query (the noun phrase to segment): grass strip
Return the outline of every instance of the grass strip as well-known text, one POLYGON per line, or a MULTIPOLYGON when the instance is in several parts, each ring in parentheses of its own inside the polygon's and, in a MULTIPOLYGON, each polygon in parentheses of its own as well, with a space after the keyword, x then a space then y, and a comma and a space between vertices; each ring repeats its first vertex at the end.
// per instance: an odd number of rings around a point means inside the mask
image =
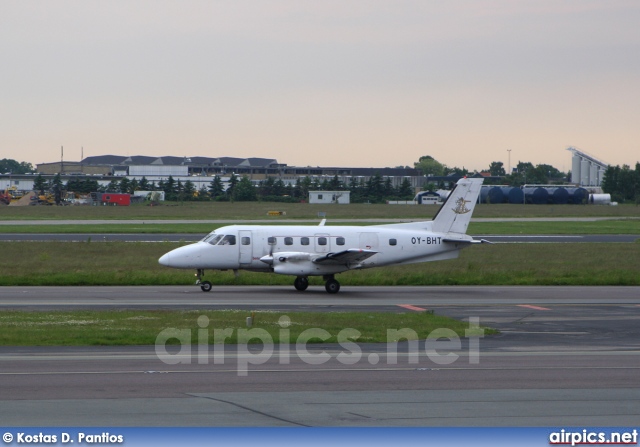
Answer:
MULTIPOLYGON (((350 218, 370 219, 375 218, 420 218, 431 219, 438 210, 439 206, 369 204, 329 205, 321 205, 302 203, 244 202, 191 202, 177 203, 167 202, 159 206, 134 205, 125 207, 105 206, 31 206, 24 207, 10 206, 0 206, 0 220, 107 219, 140 219, 144 220, 163 219, 229 219, 233 220, 266 219, 268 211, 282 211, 286 213, 282 218, 291 219, 316 219, 319 212, 326 213, 327 219, 350 218)), ((548 205, 480 204, 475 207, 474 217, 504 218, 509 217, 640 217, 640 207, 632 204, 616 206, 570 205, 548 205)), ((276 222, 280 217, 272 217, 276 222)))
MULTIPOLYGON (((53 312, 3 311, 0 317, 0 346, 35 346, 154 345, 161 333, 170 334, 172 329, 188 330, 193 344, 198 344, 199 331, 203 328, 197 322, 205 321, 206 336, 209 343, 238 344, 239 329, 246 330, 246 318, 252 314, 248 311, 230 310, 217 311, 205 310, 177 311, 118 310, 114 311, 57 311, 53 312), (232 329, 230 336, 217 339, 213 329, 232 329), (204 316, 207 320, 198 320, 204 316)), ((248 343, 255 344, 267 342, 280 343, 295 343, 303 332, 313 328, 317 330, 306 335, 317 334, 308 340, 309 343, 337 343, 339 333, 345 329, 355 329, 361 333, 357 338, 353 337, 349 340, 361 343, 379 343, 394 342, 400 339, 397 331, 408 329, 402 332, 407 339, 425 339, 430 336, 438 339, 436 329, 450 329, 460 337, 465 337, 469 327, 468 323, 427 312, 392 313, 372 312, 334 312, 330 313, 310 312, 295 312, 285 313, 266 311, 255 311, 252 329, 262 329, 270 335, 250 339, 248 343), (281 317, 288 317, 289 325, 284 328, 279 324, 281 317), (327 338, 318 329, 326 331, 331 337, 327 338)), ((484 332, 473 329, 475 335, 498 333, 495 329, 484 328, 484 332)), ((178 338, 168 338, 165 344, 178 344, 178 338)), ((164 345, 166 334, 161 341, 164 345)), ((262 331, 252 331, 251 335, 262 331)))
MULTIPOLYGON (((501 244, 473 246, 462 251, 458 259, 401 266, 394 266, 347 272, 337 276, 342 285, 592 285, 640 285, 640 244, 611 243, 603 244, 568 243, 564 244, 501 244)), ((194 282, 194 271, 170 269, 157 263, 159 256, 182 244, 164 242, 160 243, 90 242, 73 243, 63 242, 0 242, 0 255, 3 260, 3 267, 0 271, 0 286, 133 285, 188 285, 194 282)), ((237 278, 232 272, 207 272, 205 278, 215 285, 286 285, 292 287, 293 278, 289 276, 241 271, 237 278)), ((310 284, 317 287, 323 284, 321 278, 311 276, 310 284)))
MULTIPOLYGON (((553 234, 557 235, 570 234, 640 234, 640 221, 623 219, 588 222, 537 222, 470 222, 469 232, 473 234, 553 234)), ((49 225, 0 225, 0 233, 13 234, 19 233, 24 234, 91 234, 95 233, 108 234, 164 234, 177 233, 200 234, 204 235, 224 225, 218 224, 150 224, 95 224, 79 225, 71 224, 49 225)), ((376 222, 348 223, 335 223, 327 222, 327 225, 374 225, 376 222)), ((318 224, 305 223, 304 225, 314 226, 318 224)))

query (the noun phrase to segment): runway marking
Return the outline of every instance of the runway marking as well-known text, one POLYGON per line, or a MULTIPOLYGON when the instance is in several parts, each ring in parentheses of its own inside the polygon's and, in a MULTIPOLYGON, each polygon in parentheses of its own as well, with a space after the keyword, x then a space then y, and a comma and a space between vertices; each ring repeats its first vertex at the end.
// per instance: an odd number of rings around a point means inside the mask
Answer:
POLYGON ((399 304, 398 307, 401 307, 410 310, 422 312, 420 311, 426 311, 427 309, 422 308, 407 304, 399 304))
POLYGON ((529 305, 517 305, 520 307, 528 308, 536 310, 548 311, 552 309, 537 306, 529 305))
MULTIPOLYGON (((480 367, 476 366, 454 367, 441 366, 431 367, 423 367, 417 366, 380 367, 382 368, 368 367, 346 368, 304 368, 284 369, 280 368, 266 369, 250 369, 248 373, 315 373, 338 372, 408 372, 413 371, 420 372, 465 371, 473 372, 482 371, 530 371, 537 370, 541 371, 558 370, 577 370, 581 371, 590 370, 640 370, 640 366, 552 366, 532 367, 528 366, 516 367, 480 367)), ((0 376, 43 376, 66 375, 114 375, 137 374, 147 374, 147 371, 53 371, 35 372, 30 371, 26 372, 8 372, 0 373, 0 376)), ((157 371, 157 373, 168 374, 210 374, 215 375, 228 373, 237 374, 237 369, 223 369, 219 370, 173 370, 157 371)))

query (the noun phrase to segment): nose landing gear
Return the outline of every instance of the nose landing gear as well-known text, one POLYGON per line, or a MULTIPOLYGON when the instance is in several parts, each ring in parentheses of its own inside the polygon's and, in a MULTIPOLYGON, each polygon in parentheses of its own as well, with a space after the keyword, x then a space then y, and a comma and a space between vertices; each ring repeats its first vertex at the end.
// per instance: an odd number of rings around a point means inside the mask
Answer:
POLYGON ((195 275, 197 278, 196 285, 200 285, 201 290, 204 292, 210 292, 212 288, 212 286, 211 282, 207 281, 201 281, 201 280, 204 275, 204 270, 202 269, 198 269, 196 275, 195 275))

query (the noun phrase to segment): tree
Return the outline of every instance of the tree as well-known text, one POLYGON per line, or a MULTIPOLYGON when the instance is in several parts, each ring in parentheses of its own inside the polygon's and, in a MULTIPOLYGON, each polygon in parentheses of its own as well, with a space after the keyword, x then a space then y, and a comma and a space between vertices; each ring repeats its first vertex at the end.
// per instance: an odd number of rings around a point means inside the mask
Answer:
POLYGON ((269 177, 261 182, 259 188, 259 195, 262 200, 266 199, 268 197, 275 195, 275 181, 273 177, 269 177))
POLYGON ((370 201, 374 203, 379 203, 383 201, 384 195, 384 187, 382 177, 377 171, 376 174, 370 177, 367 183, 366 188, 366 198, 370 201))
POLYGON ((131 181, 126 177, 122 177, 119 184, 119 192, 124 193, 129 193, 129 192, 131 185, 131 181))
POLYGON ((113 178, 107 186, 105 192, 119 192, 120 188, 118 180, 114 179, 113 178))
POLYGON ((38 174, 38 175, 34 181, 34 189, 35 191, 41 193, 39 194, 44 194, 44 190, 48 189, 48 182, 43 178, 42 174, 38 174))
POLYGON ((440 176, 445 175, 446 165, 442 164, 437 161, 430 155, 420 157, 419 161, 414 163, 414 168, 422 171, 423 175, 427 175, 440 176))
POLYGON ((395 191, 392 184, 391 179, 390 177, 386 177, 384 181, 383 188, 383 197, 387 199, 391 198, 395 195, 395 191))
POLYGON ((238 177, 233 173, 232 173, 229 180, 229 184, 226 193, 229 198, 233 198, 235 189, 238 183, 238 177))
POLYGON ((139 190, 143 191, 147 191, 151 190, 150 185, 148 181, 144 175, 138 184, 139 188, 139 190))
POLYGON ((191 201, 195 199, 195 195, 196 191, 195 185, 189 180, 187 180, 184 185, 182 193, 184 197, 184 200, 191 201))
POLYGON ((208 188, 209 194, 214 200, 224 195, 224 187, 222 182, 219 176, 217 175, 216 175, 210 184, 208 188))
POLYGON ((5 158, 0 161, 0 173, 25 174, 30 173, 35 171, 31 163, 23 162, 19 162, 15 160, 5 158))
POLYGON ((237 201, 253 201, 257 200, 257 196, 256 189, 251 182, 251 181, 247 176, 243 176, 234 188, 233 193, 233 199, 237 201))
POLYGON ((201 185, 197 192, 197 200, 200 201, 207 201, 211 199, 211 197, 207 188, 205 185, 201 185))
POLYGON ((447 168, 447 172, 449 175, 453 173, 454 174, 460 175, 462 177, 466 176, 471 172, 468 170, 463 166, 462 168, 455 167, 451 168, 447 168))
POLYGON ((329 185, 330 190, 335 191, 341 190, 345 189, 343 184, 339 179, 337 174, 330 180, 329 185))
POLYGON ((638 171, 640 167, 640 163, 637 163, 635 172, 628 165, 618 166, 609 166, 605 172, 602 184, 603 191, 612 195, 612 200, 619 202, 634 202, 638 203, 640 196, 638 195, 640 178, 638 171))
POLYGON ((302 188, 302 183, 300 178, 298 177, 296 181, 296 185, 293 187, 292 196, 294 198, 297 200, 302 200, 306 198, 302 188))
POLYGON ((506 174, 503 163, 494 161, 490 163, 489 170, 491 176, 505 176, 506 174))
POLYGON ((171 175, 166 179, 168 180, 162 184, 162 189, 165 193, 165 199, 169 201, 173 201, 177 200, 177 186, 175 181, 171 175))
POLYGON ((415 195, 411 183, 407 177, 405 177, 402 183, 398 189, 398 195, 400 200, 411 200, 413 199, 415 195))

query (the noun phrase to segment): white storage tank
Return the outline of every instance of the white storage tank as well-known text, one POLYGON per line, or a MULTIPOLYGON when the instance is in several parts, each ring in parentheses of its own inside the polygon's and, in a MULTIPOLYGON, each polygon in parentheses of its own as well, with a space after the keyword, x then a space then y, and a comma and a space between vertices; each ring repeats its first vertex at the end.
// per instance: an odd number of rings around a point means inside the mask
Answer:
POLYGON ((609 194, 591 194, 589 198, 589 203, 596 205, 610 205, 611 203, 611 195, 609 194))

